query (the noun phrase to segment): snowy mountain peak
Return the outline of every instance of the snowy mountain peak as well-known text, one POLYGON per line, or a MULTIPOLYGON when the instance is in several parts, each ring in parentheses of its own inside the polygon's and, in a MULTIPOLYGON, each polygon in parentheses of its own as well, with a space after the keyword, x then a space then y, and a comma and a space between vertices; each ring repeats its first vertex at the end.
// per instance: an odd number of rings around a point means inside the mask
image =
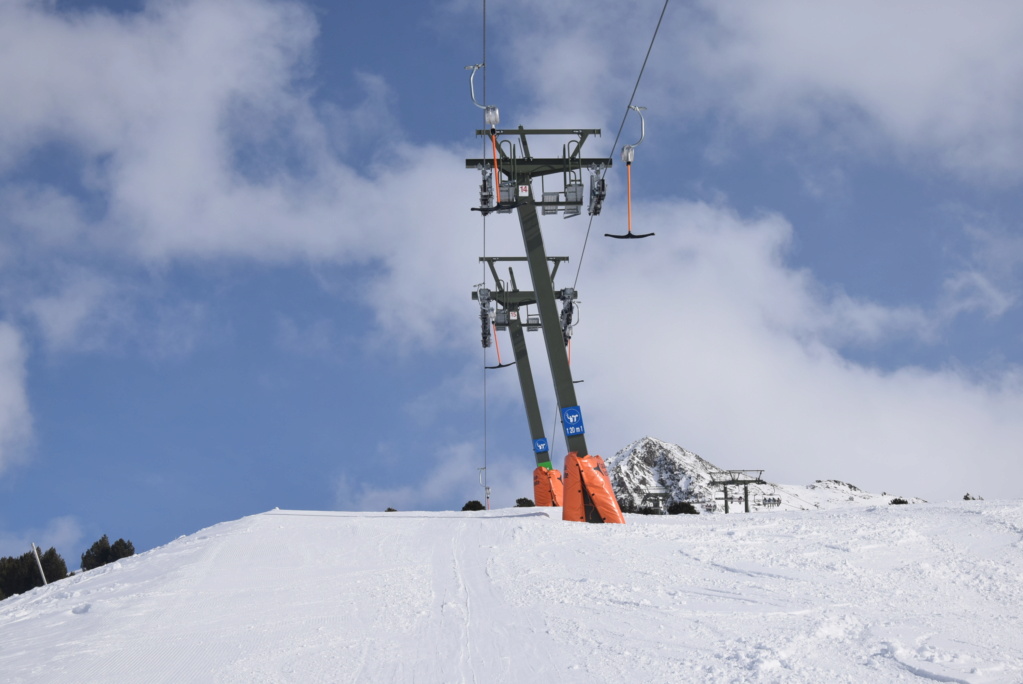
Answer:
POLYGON ((668 503, 685 501, 709 504, 714 500, 710 481, 723 470, 680 446, 649 437, 644 437, 631 443, 608 460, 607 465, 616 494, 623 509, 635 509, 644 506, 644 499, 649 491, 661 488, 668 489, 668 503))
MULTIPOLYGON (((666 496, 666 505, 677 502, 689 502, 706 511, 723 510, 724 490, 719 486, 711 486, 712 480, 719 479, 725 470, 683 447, 650 437, 645 437, 631 443, 606 461, 616 495, 623 510, 632 511, 651 506, 656 495, 666 496)), ((748 485, 750 509, 779 508, 789 510, 829 509, 860 505, 889 504, 893 496, 865 492, 852 484, 832 479, 824 479, 809 485, 779 485, 768 482, 748 485)), ((745 491, 743 487, 735 486, 728 489, 729 502, 743 511, 745 491)), ((909 501, 915 503, 922 500, 908 497, 909 501)))

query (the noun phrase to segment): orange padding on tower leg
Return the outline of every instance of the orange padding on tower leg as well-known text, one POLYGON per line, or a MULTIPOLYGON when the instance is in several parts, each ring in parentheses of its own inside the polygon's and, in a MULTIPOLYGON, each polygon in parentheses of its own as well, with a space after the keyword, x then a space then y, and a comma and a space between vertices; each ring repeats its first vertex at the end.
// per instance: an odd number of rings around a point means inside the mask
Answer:
POLYGON ((538 466, 534 471, 534 499, 536 506, 558 507, 562 505, 563 499, 563 486, 562 475, 560 471, 538 466))
POLYGON ((590 455, 579 457, 576 452, 571 452, 566 457, 564 472, 565 476, 564 491, 563 520, 584 522, 625 523, 603 460, 599 455, 590 455))

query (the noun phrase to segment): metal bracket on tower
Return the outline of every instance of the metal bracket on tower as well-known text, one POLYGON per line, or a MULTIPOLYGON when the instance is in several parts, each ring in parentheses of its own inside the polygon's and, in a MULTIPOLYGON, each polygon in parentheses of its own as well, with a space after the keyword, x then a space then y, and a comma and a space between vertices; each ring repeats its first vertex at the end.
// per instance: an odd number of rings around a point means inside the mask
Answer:
POLYGON ((481 336, 483 348, 489 348, 491 344, 491 291, 482 285, 477 287, 475 294, 480 306, 481 336))
MULTIPOLYGON (((521 126, 517 129, 478 129, 475 134, 496 140, 500 135, 508 138, 495 147, 495 157, 500 160, 499 171, 502 178, 493 180, 487 188, 481 187, 481 206, 471 208, 485 215, 492 212, 507 213, 529 199, 531 194, 530 180, 538 176, 560 174, 564 175, 564 189, 552 191, 542 190, 540 201, 533 200, 531 204, 540 208, 542 214, 547 215, 563 212, 566 219, 581 214, 584 197, 584 186, 581 175, 584 168, 602 176, 594 181, 591 174, 589 208, 590 214, 598 214, 607 191, 602 174, 611 162, 606 158, 585 158, 580 155, 583 142, 591 135, 600 135, 599 129, 526 129, 521 126), (553 158, 534 158, 529 150, 528 135, 574 135, 577 139, 564 146, 562 156, 553 158), (493 203, 494 188, 492 183, 498 183, 500 202, 493 203), (524 196, 521 188, 527 189, 524 196)), ((490 169, 493 174, 494 160, 479 158, 466 161, 467 167, 481 170, 490 169)))
POLYGON ((599 215, 601 211, 603 202, 606 197, 606 182, 604 175, 606 167, 605 163, 599 165, 594 165, 590 167, 590 189, 588 213, 592 216, 599 215))
POLYGON ((493 173, 491 169, 480 164, 476 166, 482 175, 482 181, 480 187, 480 209, 491 209, 494 205, 494 196, 493 173))
POLYGON ((571 339, 574 325, 578 322, 576 306, 577 302, 577 291, 572 288, 565 288, 558 292, 556 296, 563 302, 560 317, 560 322, 565 343, 567 345, 571 339))

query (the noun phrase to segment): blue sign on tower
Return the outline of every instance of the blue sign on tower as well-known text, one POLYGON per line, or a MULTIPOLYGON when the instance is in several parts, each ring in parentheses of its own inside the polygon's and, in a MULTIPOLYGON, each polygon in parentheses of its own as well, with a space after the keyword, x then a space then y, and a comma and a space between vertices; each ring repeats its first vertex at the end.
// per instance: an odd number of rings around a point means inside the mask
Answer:
POLYGON ((533 441, 533 448, 535 453, 539 453, 548 452, 549 448, 548 441, 544 438, 540 438, 533 441))
POLYGON ((561 408, 561 415, 564 432, 566 437, 585 434, 585 430, 581 410, 579 406, 561 408))

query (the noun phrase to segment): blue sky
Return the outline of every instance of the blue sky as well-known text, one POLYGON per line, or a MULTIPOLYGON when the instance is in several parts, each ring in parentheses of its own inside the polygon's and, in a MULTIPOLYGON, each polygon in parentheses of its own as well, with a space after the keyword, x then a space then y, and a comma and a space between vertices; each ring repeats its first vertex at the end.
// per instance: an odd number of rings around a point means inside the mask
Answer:
MULTIPOLYGON (((513 371, 487 374, 484 421, 484 373, 472 287, 483 280, 484 226, 473 206, 479 180, 462 162, 481 151, 465 65, 483 61, 482 1, 406 2, 399 11, 376 5, 254 0, 77 3, 12 0, 0 6, 0 390, 0 554, 22 553, 31 540, 74 558, 103 533, 149 548, 213 523, 272 508, 372 510, 456 508, 483 494, 476 479, 485 454, 496 506, 530 494, 531 448, 513 371)), ((607 456, 646 434, 681 445, 726 468, 763 468, 769 480, 794 484, 837 477, 866 489, 934 499, 1018 497, 1023 408, 1020 201, 1023 155, 1022 9, 1009 2, 694 2, 671 1, 635 102, 647 108, 647 135, 634 164, 634 223, 657 238, 625 243, 600 238, 625 226, 624 170, 611 169, 609 197, 579 266, 587 218, 544 220, 548 253, 571 257, 565 276, 578 272, 582 320, 574 333, 573 361, 591 449, 607 456)), ((587 153, 619 157, 612 144, 663 3, 492 1, 487 3, 487 101, 500 107, 503 126, 603 128, 587 153)), ((486 253, 519 256, 522 245, 514 215, 486 220, 486 253)), ((529 347, 551 435, 555 410, 539 337, 529 347)), ((633 117, 621 142, 639 137, 633 117)))

